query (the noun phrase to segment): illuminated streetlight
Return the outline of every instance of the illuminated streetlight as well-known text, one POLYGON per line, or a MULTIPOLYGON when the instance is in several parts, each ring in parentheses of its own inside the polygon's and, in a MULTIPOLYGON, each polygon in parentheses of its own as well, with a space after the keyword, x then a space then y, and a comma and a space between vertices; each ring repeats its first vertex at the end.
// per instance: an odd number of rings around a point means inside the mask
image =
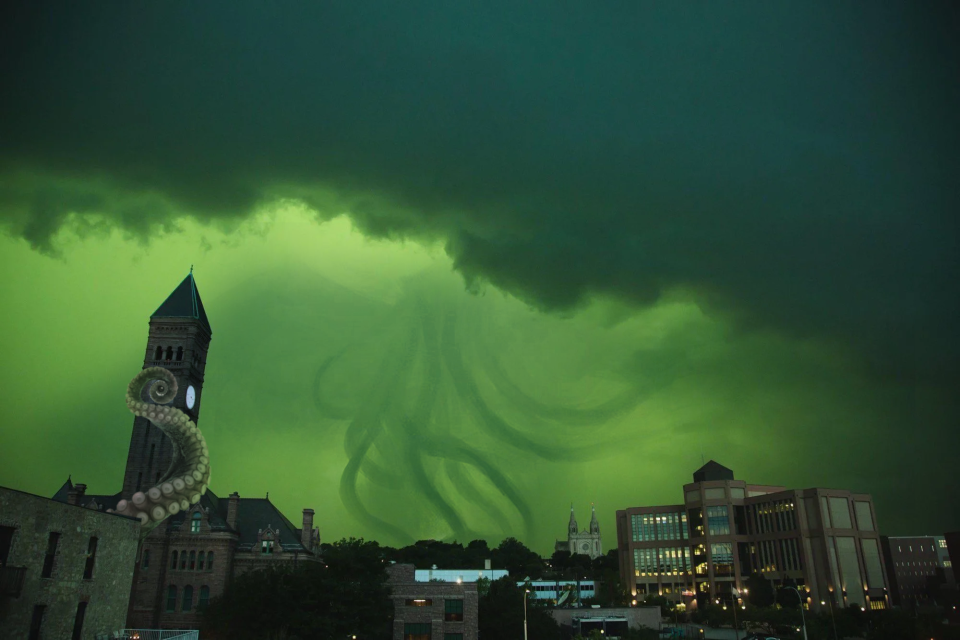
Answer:
POLYGON ((525 589, 524 596, 524 640, 527 640, 527 598, 530 591, 529 589, 525 589))
POLYGON ((792 590, 797 593, 800 606, 801 616, 802 621, 803 625, 803 632, 804 640, 807 640, 807 633, 805 623, 805 616, 803 610, 803 599, 798 590, 794 587, 788 586, 782 587, 786 589, 792 590))

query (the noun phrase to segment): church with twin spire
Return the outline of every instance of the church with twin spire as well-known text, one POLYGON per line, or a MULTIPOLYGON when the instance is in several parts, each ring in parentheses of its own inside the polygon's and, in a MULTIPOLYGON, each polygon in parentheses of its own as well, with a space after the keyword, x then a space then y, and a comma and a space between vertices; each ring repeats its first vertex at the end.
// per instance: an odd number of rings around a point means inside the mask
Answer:
POLYGON ((594 505, 591 505, 591 520, 588 529, 580 531, 575 515, 573 506, 571 503, 570 517, 568 525, 568 537, 566 541, 558 540, 555 545, 555 551, 568 551, 572 554, 588 555, 593 560, 603 555, 600 529, 594 505))

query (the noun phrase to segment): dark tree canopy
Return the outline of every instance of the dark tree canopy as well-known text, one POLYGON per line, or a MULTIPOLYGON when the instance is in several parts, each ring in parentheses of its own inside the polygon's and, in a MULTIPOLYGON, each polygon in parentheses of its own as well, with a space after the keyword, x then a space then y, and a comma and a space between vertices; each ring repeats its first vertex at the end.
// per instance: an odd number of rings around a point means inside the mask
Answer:
MULTIPOLYGON (((488 591, 479 599, 479 625, 480 637, 501 640, 522 640, 524 636, 523 632, 524 610, 524 589, 517 586, 514 577, 508 576, 491 582, 488 591)), ((526 608, 527 614, 528 638, 540 640, 558 640, 560 636, 560 629, 557 623, 543 606, 537 604, 536 600, 528 597, 526 608)))
POLYGON ((242 574, 231 582, 222 596, 213 600, 204 615, 203 628, 205 637, 235 640, 257 640, 278 637, 325 640, 341 640, 355 633, 358 638, 389 638, 393 611, 386 582, 385 562, 377 543, 351 539, 324 546, 324 562, 302 562, 295 568, 283 566, 267 568, 242 574))

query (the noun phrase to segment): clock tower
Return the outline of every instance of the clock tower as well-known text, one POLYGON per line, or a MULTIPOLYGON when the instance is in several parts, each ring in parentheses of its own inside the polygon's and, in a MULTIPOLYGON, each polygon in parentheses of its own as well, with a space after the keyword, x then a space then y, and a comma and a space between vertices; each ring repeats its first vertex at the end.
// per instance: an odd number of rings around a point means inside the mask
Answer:
MULTIPOLYGON (((162 367, 170 370, 177 379, 178 393, 172 404, 198 423, 207 353, 212 336, 212 331, 197 289, 192 271, 173 291, 150 318, 147 344, 143 367, 162 367)), ((153 426, 145 417, 135 417, 122 489, 124 496, 153 487, 171 465, 173 451, 171 443, 161 430, 153 426)))

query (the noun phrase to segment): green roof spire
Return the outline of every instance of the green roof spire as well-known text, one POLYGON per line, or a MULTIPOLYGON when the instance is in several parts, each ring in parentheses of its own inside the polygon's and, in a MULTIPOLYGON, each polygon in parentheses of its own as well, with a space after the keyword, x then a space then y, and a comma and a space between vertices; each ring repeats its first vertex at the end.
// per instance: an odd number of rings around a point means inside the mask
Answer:
POLYGON ((187 277, 183 280, 154 313, 151 318, 165 317, 178 318, 190 318, 198 320, 205 329, 212 335, 212 329, 207 318, 193 275, 193 264, 187 277))

